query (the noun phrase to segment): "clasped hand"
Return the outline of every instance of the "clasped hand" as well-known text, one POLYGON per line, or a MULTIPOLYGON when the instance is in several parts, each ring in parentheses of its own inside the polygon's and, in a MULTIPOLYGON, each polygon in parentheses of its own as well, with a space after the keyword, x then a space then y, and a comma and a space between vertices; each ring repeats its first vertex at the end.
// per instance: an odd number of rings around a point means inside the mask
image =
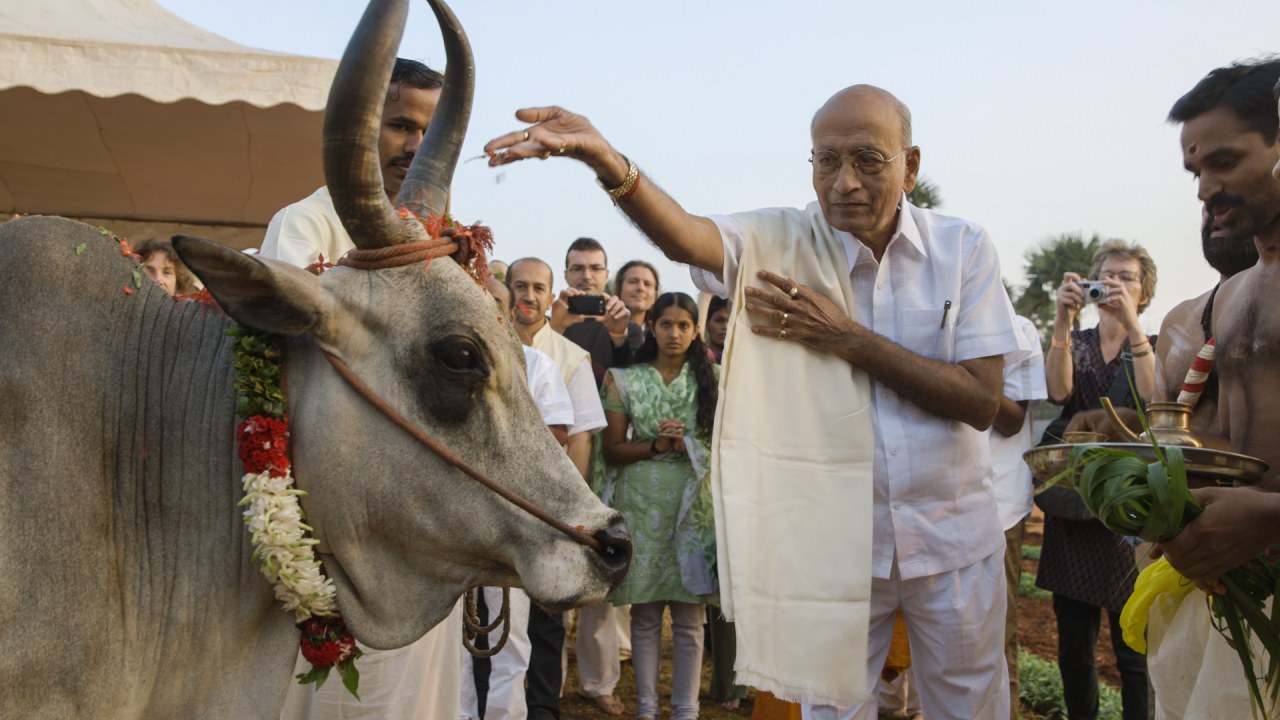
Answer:
POLYGON ((659 421, 659 436, 656 440, 654 446, 659 453, 672 452, 685 453, 684 435, 685 427, 683 422, 677 419, 670 418, 659 421))

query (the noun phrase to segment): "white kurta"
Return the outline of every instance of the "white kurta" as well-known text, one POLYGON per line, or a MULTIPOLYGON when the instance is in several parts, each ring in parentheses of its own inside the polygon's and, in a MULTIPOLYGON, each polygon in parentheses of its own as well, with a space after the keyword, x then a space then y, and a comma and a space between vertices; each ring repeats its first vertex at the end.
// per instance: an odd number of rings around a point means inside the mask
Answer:
POLYGON ((325 263, 336 263, 341 256, 354 247, 337 214, 327 187, 322 186, 309 196, 278 211, 269 223, 260 251, 261 256, 281 260, 300 267, 306 267, 318 261, 322 255, 325 263))
POLYGON ((1003 395, 1016 402, 1027 401, 1028 405, 1022 428, 1013 436, 1005 436, 993 428, 989 432, 995 496, 1002 529, 1009 530, 1031 512, 1033 498, 1033 478, 1029 467, 1022 459, 1022 455, 1035 445, 1032 426, 1036 403, 1047 398, 1043 353, 1039 334, 1033 323, 1025 317, 1017 316, 1018 326, 1028 347, 1005 355, 1003 395))
MULTIPOLYGON (((968 648, 971 680, 980 701, 999 687, 1007 706, 1001 632, 989 643, 984 618, 1003 613, 1003 572, 993 579, 1000 592, 960 594, 961 580, 984 577, 992 558, 1003 553, 1004 541, 996 508, 986 434, 964 424, 929 413, 854 369, 854 387, 844 388, 852 369, 840 359, 826 357, 827 370, 802 365, 816 355, 792 344, 762 338, 746 357, 755 359, 754 388, 785 387, 788 393, 774 403, 755 392, 747 408, 732 408, 732 364, 727 360, 720 418, 745 416, 769 432, 781 431, 763 462, 746 447, 729 447, 722 439, 714 457, 721 465, 717 519, 730 512, 731 494, 746 486, 757 498, 739 503, 758 524, 747 534, 746 545, 793 547, 789 536, 807 535, 795 554, 770 550, 763 556, 786 566, 785 577, 801 576, 803 591, 787 595, 760 561, 746 573, 729 537, 720 559, 722 579, 727 567, 732 581, 729 596, 736 615, 741 590, 756 594, 759 604, 826 628, 827 637, 806 643, 803 629, 770 638, 767 648, 747 628, 738 627, 739 679, 756 685, 743 669, 743 647, 763 648, 771 664, 793 664, 805 676, 829 681, 832 666, 851 677, 867 671, 869 626, 876 637, 895 606, 924 608, 947 600, 958 607, 950 638, 924 636, 924 623, 908 624, 913 643, 935 643, 941 670, 956 659, 943 652, 959 643, 968 648), (873 468, 871 507, 847 504, 858 480, 832 475, 833 486, 811 493, 808 483, 830 471, 833 460, 860 475, 873 468), (833 594, 849 601, 866 592, 873 576, 882 592, 903 593, 880 614, 875 603, 826 603, 833 594), (865 528, 869 509, 874 535, 869 551, 855 533, 836 534, 828 526, 865 528), (793 386, 790 376, 813 377, 810 389, 793 386), (850 403, 843 414, 827 414, 833 403, 850 403), (874 427, 874 433, 848 425, 855 418, 874 427), (777 467, 774 456, 793 463, 777 467)), ((823 292, 862 325, 924 358, 950 363, 1014 352, 1022 348, 992 241, 980 226, 911 206, 903 196, 897 229, 880 260, 851 234, 831 229, 816 202, 802 210, 772 209, 713 218, 722 233, 726 261, 719 278, 695 269, 694 279, 701 289, 723 295, 732 287, 735 311, 742 310, 742 286, 758 283, 755 269, 769 269, 823 292), (819 270, 796 269, 787 254, 798 246, 823 254, 819 270)), ((845 706, 865 698, 865 676, 820 692, 776 694, 845 706)), ((748 313, 735 312, 726 348, 730 352, 735 338, 752 338, 748 313)))

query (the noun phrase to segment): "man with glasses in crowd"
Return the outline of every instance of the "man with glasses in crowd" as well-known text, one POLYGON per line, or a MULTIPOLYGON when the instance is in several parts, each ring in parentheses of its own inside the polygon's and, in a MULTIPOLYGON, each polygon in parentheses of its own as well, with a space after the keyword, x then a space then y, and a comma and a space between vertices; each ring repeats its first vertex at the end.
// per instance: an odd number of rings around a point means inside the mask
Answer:
POLYGON ((915 186, 922 153, 911 142, 910 112, 885 90, 860 84, 837 92, 814 116, 811 127, 814 202, 805 209, 776 208, 716 217, 690 215, 608 143, 587 119, 555 107, 522 109, 515 116, 531 125, 488 143, 491 166, 537 157, 568 156, 586 163, 614 202, 671 260, 695 266, 695 281, 749 311, 735 314, 728 341, 713 460, 722 600, 737 622, 739 682, 809 701, 807 718, 875 718, 875 700, 862 701, 886 659, 896 607, 904 610, 925 713, 931 720, 1011 717, 1003 648, 1004 540, 994 498, 986 430, 996 415, 1002 388, 1002 357, 1021 345, 993 243, 981 226, 912 206, 904 194, 915 186))
POLYGON ((602 245, 594 238, 580 237, 571 244, 566 254, 564 277, 567 285, 552 307, 551 328, 590 352, 598 386, 603 380, 605 371, 612 367, 624 367, 630 364, 643 337, 638 326, 630 322, 631 313, 621 299, 605 292, 609 276, 607 255, 602 245), (568 299, 575 296, 598 296, 604 299, 603 314, 598 316, 571 313, 568 299))

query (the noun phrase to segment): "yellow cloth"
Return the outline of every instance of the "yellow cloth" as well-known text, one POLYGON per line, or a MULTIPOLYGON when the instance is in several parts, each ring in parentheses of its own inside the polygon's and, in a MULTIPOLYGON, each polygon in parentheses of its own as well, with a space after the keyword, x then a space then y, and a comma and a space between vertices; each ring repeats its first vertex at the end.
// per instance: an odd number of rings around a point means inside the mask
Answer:
POLYGON ((893 631, 885 668, 894 671, 894 675, 903 672, 911 667, 911 658, 909 642, 902 609, 898 608, 895 612, 895 617, 893 631))
POLYGON ((1175 570, 1163 557, 1140 572, 1134 586, 1134 590, 1123 609, 1120 621, 1124 642, 1131 648, 1140 653, 1147 653, 1147 640, 1146 633, 1150 609, 1159 595, 1169 594, 1174 600, 1195 589, 1194 584, 1175 570))
POLYGON ((754 697, 751 720, 802 720, 801 705, 777 699, 773 694, 766 691, 757 691, 754 697))
POLYGON ((773 209, 751 213, 750 228, 745 221, 736 287, 731 290, 733 317, 726 342, 712 453, 712 472, 722 609, 734 622, 737 636, 736 681, 794 702, 852 705, 867 700, 870 687, 866 675, 871 573, 874 436, 869 379, 842 359, 813 351, 796 343, 754 335, 750 329, 753 320, 745 310, 744 287, 762 285, 755 272, 764 268, 821 291, 851 318, 856 314, 843 244, 821 219, 805 213, 820 213, 815 202, 808 211, 773 209))

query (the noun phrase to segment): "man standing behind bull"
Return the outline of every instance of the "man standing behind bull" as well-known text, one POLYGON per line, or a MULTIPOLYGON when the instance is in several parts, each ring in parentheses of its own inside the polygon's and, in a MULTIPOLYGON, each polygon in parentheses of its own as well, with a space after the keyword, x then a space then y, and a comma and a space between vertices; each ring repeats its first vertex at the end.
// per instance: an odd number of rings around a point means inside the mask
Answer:
MULTIPOLYGON (((350 696, 340 684, 331 682, 318 690, 312 685, 291 684, 281 716, 282 720, 374 719, 395 717, 450 719, 459 717, 461 667, 457 656, 462 621, 456 611, 411 646, 381 652, 362 646, 365 655, 360 661, 360 701, 350 696)), ((443 75, 414 60, 396 59, 381 119, 378 148, 383 185, 393 203, 440 99, 443 75)), ((312 195, 279 211, 270 222, 260 255, 305 267, 318 262, 333 263, 354 246, 335 209, 328 188, 323 186, 312 195)), ((299 656, 297 673, 306 672, 310 666, 299 656)))
POLYGON ((986 436, 999 404, 1003 355, 1021 346, 993 245, 980 226, 911 206, 904 194, 915 185, 921 152, 911 144, 909 110, 880 88, 862 85, 840 90, 816 113, 811 124, 813 181, 818 200, 804 210, 773 209, 713 218, 690 215, 612 147, 584 118, 555 107, 519 110, 516 118, 534 124, 488 143, 492 166, 534 157, 570 156, 591 166, 606 192, 670 259, 694 265, 704 290, 716 285, 750 313, 736 313, 729 333, 713 461, 722 597, 738 625, 738 681, 809 703, 809 718, 875 718, 866 682, 884 666, 896 607, 904 609, 925 713, 929 718, 1008 718, 1009 699, 1003 654, 1004 542, 994 501, 986 436))
MULTIPOLYGON (((444 79, 442 74, 417 61, 398 58, 393 69, 379 130, 378 152, 384 189, 393 203, 439 102, 444 79)), ((305 267, 317 262, 333 263, 354 246, 337 215, 328 188, 323 186, 306 198, 282 209, 270 221, 261 249, 261 255, 305 267)))

